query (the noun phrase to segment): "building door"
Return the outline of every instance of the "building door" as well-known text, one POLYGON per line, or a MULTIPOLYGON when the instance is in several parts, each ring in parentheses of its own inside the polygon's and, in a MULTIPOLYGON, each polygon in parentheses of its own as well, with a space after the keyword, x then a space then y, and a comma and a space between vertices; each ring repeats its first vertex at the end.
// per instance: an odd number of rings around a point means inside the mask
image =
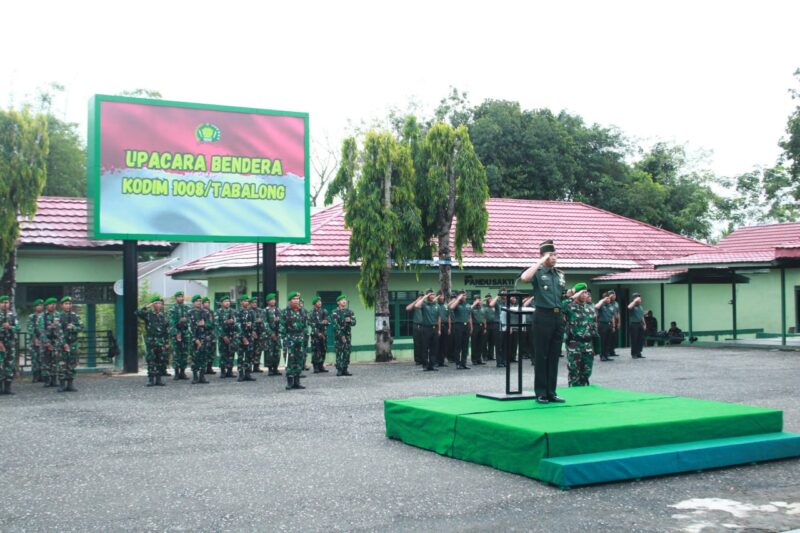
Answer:
POLYGON ((800 333, 800 286, 795 286, 795 321, 796 319, 795 328, 795 333, 800 333))
POLYGON ((327 327, 327 348, 329 352, 334 349, 333 325, 330 319, 331 314, 338 306, 335 299, 342 293, 339 291, 318 291, 317 294, 321 299, 323 308, 328 311, 329 323, 327 327))

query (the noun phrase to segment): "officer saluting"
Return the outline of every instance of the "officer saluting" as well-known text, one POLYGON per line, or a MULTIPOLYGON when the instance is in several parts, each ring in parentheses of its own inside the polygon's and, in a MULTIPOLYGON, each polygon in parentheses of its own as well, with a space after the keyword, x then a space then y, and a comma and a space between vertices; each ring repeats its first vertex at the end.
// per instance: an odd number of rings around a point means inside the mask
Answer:
POLYGON ((565 326, 561 308, 563 295, 567 291, 563 272, 555 268, 557 257, 555 246, 551 239, 540 244, 540 259, 521 274, 520 280, 532 283, 536 310, 533 321, 533 333, 535 341, 535 384, 534 388, 538 403, 564 403, 564 400, 556 395, 558 364, 565 326))

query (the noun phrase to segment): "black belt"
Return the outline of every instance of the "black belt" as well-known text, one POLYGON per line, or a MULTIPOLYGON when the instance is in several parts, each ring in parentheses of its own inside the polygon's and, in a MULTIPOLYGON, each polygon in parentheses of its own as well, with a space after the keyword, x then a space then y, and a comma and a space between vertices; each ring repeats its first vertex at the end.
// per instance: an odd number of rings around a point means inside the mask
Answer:
POLYGON ((535 312, 540 312, 554 313, 556 314, 561 313, 561 309, 557 307, 552 308, 548 308, 536 307, 535 312))
POLYGON ((462 322, 456 322, 458 323, 453 323, 454 326, 460 326, 464 327, 468 325, 468 322, 460 323, 462 322))
POLYGON ((422 324, 421 326, 420 324, 420 327, 431 328, 438 327, 435 325, 426 325, 422 324))

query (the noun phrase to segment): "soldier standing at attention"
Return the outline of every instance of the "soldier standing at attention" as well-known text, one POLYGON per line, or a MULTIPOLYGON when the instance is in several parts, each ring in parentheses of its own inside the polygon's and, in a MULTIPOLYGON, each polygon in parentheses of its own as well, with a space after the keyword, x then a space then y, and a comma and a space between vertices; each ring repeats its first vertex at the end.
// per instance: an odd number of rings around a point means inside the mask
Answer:
POLYGON ((594 306, 598 312, 598 331, 600 338, 601 347, 600 354, 600 360, 606 362, 612 361, 610 357, 613 346, 613 339, 616 333, 617 308, 615 300, 616 296, 613 290, 609 290, 594 306))
POLYGON ((41 360, 42 380, 44 383, 44 387, 55 387, 58 374, 58 353, 63 342, 59 313, 56 311, 57 299, 53 297, 45 299, 45 311, 41 316, 39 320, 39 326, 41 350, 41 360))
POLYGON ((238 323, 239 337, 239 341, 237 344, 237 362, 238 382, 253 381, 257 381, 251 375, 251 369, 255 359, 255 351, 256 339, 254 335, 255 321, 255 317, 249 305, 249 299, 244 295, 240 297, 240 308, 236 315, 236 319, 238 323))
POLYGON ((449 357, 450 339, 450 314, 449 309, 445 301, 445 296, 441 290, 437 292, 437 304, 439 312, 439 316, 441 321, 441 332, 438 341, 437 367, 444 367, 448 366, 445 361, 449 357))
POLYGON ((43 299, 36 299, 33 303, 33 313, 29 316, 27 324, 28 348, 31 361, 32 377, 32 383, 42 382, 41 354, 42 350, 40 340, 39 321, 43 311, 43 299))
POLYGON ((421 359, 426 366, 424 371, 437 371, 436 365, 437 355, 437 341, 441 331, 441 322, 433 291, 429 288, 422 299, 418 299, 415 304, 415 308, 420 309, 422 314, 422 320, 420 340, 421 346, 421 359))
POLYGON ((207 332, 211 337, 211 344, 206 344, 207 353, 204 355, 206 362, 205 375, 213 375, 217 373, 213 369, 213 364, 216 353, 216 329, 211 325, 215 324, 215 317, 214 312, 211 308, 210 303, 210 298, 206 297, 202 297, 202 306, 206 316, 206 321, 209 326, 207 332))
POLYGON ((314 373, 326 373, 329 371, 324 368, 326 355, 327 343, 327 327, 329 323, 327 310, 322 307, 321 297, 315 296, 312 302, 312 310, 310 316, 311 327, 312 359, 312 364, 314 369, 314 373))
POLYGON ((413 312, 412 319, 412 327, 414 362, 418 365, 423 364, 422 353, 421 333, 422 319, 422 313, 420 308, 416 304, 426 297, 423 293, 419 293, 417 299, 410 303, 406 307, 406 312, 413 312))
POLYGON ((473 365, 484 365, 482 356, 486 326, 480 295, 478 293, 474 298, 470 313, 471 333, 471 359, 473 365))
POLYGON ((265 311, 266 320, 265 323, 266 346, 265 355, 265 364, 269 370, 268 376, 279 376, 283 374, 277 369, 280 363, 281 352, 280 323, 280 312, 276 305, 276 293, 270 293, 266 295, 267 307, 265 311))
POLYGON ((642 354, 644 339, 645 322, 644 317, 644 309, 641 304, 642 300, 640 294, 635 292, 631 295, 633 299, 628 306, 628 328, 630 333, 631 355, 633 359, 640 359, 645 358, 642 354))
POLYGON ((189 337, 188 332, 189 328, 188 317, 189 307, 184 302, 184 294, 181 290, 174 294, 175 304, 170 308, 168 316, 170 329, 170 338, 173 351, 173 359, 174 375, 173 380, 183 380, 187 379, 185 372, 188 363, 189 341, 189 337))
POLYGON ((492 314, 494 321, 492 325, 493 346, 494 354, 496 358, 496 367, 501 368, 506 367, 505 354, 503 343, 504 335, 501 330, 500 313, 500 305, 502 305, 501 295, 505 292, 501 289, 496 297, 487 299, 487 306, 492 314))
POLYGON ((546 240, 540 246, 540 259, 522 273, 520 280, 532 283, 536 308, 533 319, 535 378, 535 392, 538 403, 546 404, 550 402, 563 403, 566 401, 556 395, 558 364, 565 326, 561 308, 563 295, 567 291, 563 272, 555 268, 557 256, 553 240, 546 240))
POLYGON ((254 356, 252 372, 255 373, 264 373, 260 368, 262 353, 265 348, 265 315, 264 310, 258 307, 258 297, 254 297, 250 299, 250 308, 255 320, 254 321, 254 356))
POLYGON ((72 309, 72 300, 70 296, 66 296, 61 299, 61 304, 62 310, 60 314, 60 323, 62 327, 62 335, 63 343, 59 352, 59 363, 58 372, 60 383, 59 392, 75 392, 76 390, 73 386, 73 382, 78 360, 77 340, 79 332, 83 330, 80 318, 72 309))
POLYGON ((596 310, 590 301, 590 297, 585 283, 579 283, 574 286, 574 294, 564 307, 566 322, 568 383, 570 387, 581 386, 588 386, 592 371, 594 354, 593 341, 597 333, 596 310))
POLYGON ((300 293, 292 292, 288 294, 289 304, 283 312, 280 325, 282 334, 288 350, 286 371, 287 379, 286 390, 306 388, 300 385, 300 375, 303 369, 305 335, 307 330, 307 321, 305 313, 300 308, 300 293))
POLYGON ((234 357, 237 350, 240 334, 239 323, 235 312, 230 306, 230 298, 226 296, 221 299, 221 308, 217 310, 215 320, 215 332, 217 339, 219 356, 220 378, 234 377, 232 371, 234 361, 234 357))
POLYGON ((354 314, 347 306, 348 302, 345 295, 340 295, 337 299, 337 309, 332 312, 333 331, 335 342, 336 358, 337 376, 351 376, 348 370, 350 359, 352 340, 352 335, 351 331, 352 327, 356 325, 356 319, 354 314))
POLYGON ((202 297, 199 295, 194 295, 191 300, 192 306, 188 313, 188 322, 189 322, 187 342, 191 343, 192 351, 192 371, 193 375, 192 384, 206 384, 209 382, 205 379, 206 361, 206 353, 210 353, 213 348, 209 349, 207 345, 210 343, 213 347, 213 337, 209 332, 212 328, 212 321, 208 319, 206 312, 202 306, 202 297))
POLYGON ((17 343, 17 333, 19 330, 19 325, 16 314, 11 307, 11 303, 7 294, 0 296, 0 381, 0 393, 7 395, 12 395, 11 386, 16 369, 17 359, 16 347, 17 343))
POLYGON ((161 370, 163 366, 169 339, 169 324, 167 316, 163 311, 164 300, 159 296, 153 296, 149 304, 136 312, 137 317, 145 321, 145 340, 148 380, 147 387, 163 386, 161 370))
POLYGON ((468 339, 471 316, 470 309, 466 303, 466 294, 464 290, 460 290, 455 298, 450 301, 448 306, 452 313, 452 323, 453 351, 452 356, 455 360, 457 365, 457 369, 470 369, 466 366, 468 347, 468 339))
POLYGON ((495 329, 496 320, 495 315, 495 310, 491 307, 492 297, 491 293, 487 293, 484 298, 483 306, 484 318, 486 325, 486 327, 482 352, 486 361, 495 360, 495 348, 494 350, 496 336, 495 329))

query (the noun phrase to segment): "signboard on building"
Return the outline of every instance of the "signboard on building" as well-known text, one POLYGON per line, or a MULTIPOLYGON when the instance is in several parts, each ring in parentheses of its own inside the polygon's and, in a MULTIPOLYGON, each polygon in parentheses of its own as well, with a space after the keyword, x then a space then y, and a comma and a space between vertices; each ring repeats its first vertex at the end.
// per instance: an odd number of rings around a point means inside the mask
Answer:
POLYGON ((88 153, 88 181, 90 193, 89 234, 96 239, 192 241, 309 242, 310 234, 308 114, 144 99, 97 95, 90 102, 88 153))

